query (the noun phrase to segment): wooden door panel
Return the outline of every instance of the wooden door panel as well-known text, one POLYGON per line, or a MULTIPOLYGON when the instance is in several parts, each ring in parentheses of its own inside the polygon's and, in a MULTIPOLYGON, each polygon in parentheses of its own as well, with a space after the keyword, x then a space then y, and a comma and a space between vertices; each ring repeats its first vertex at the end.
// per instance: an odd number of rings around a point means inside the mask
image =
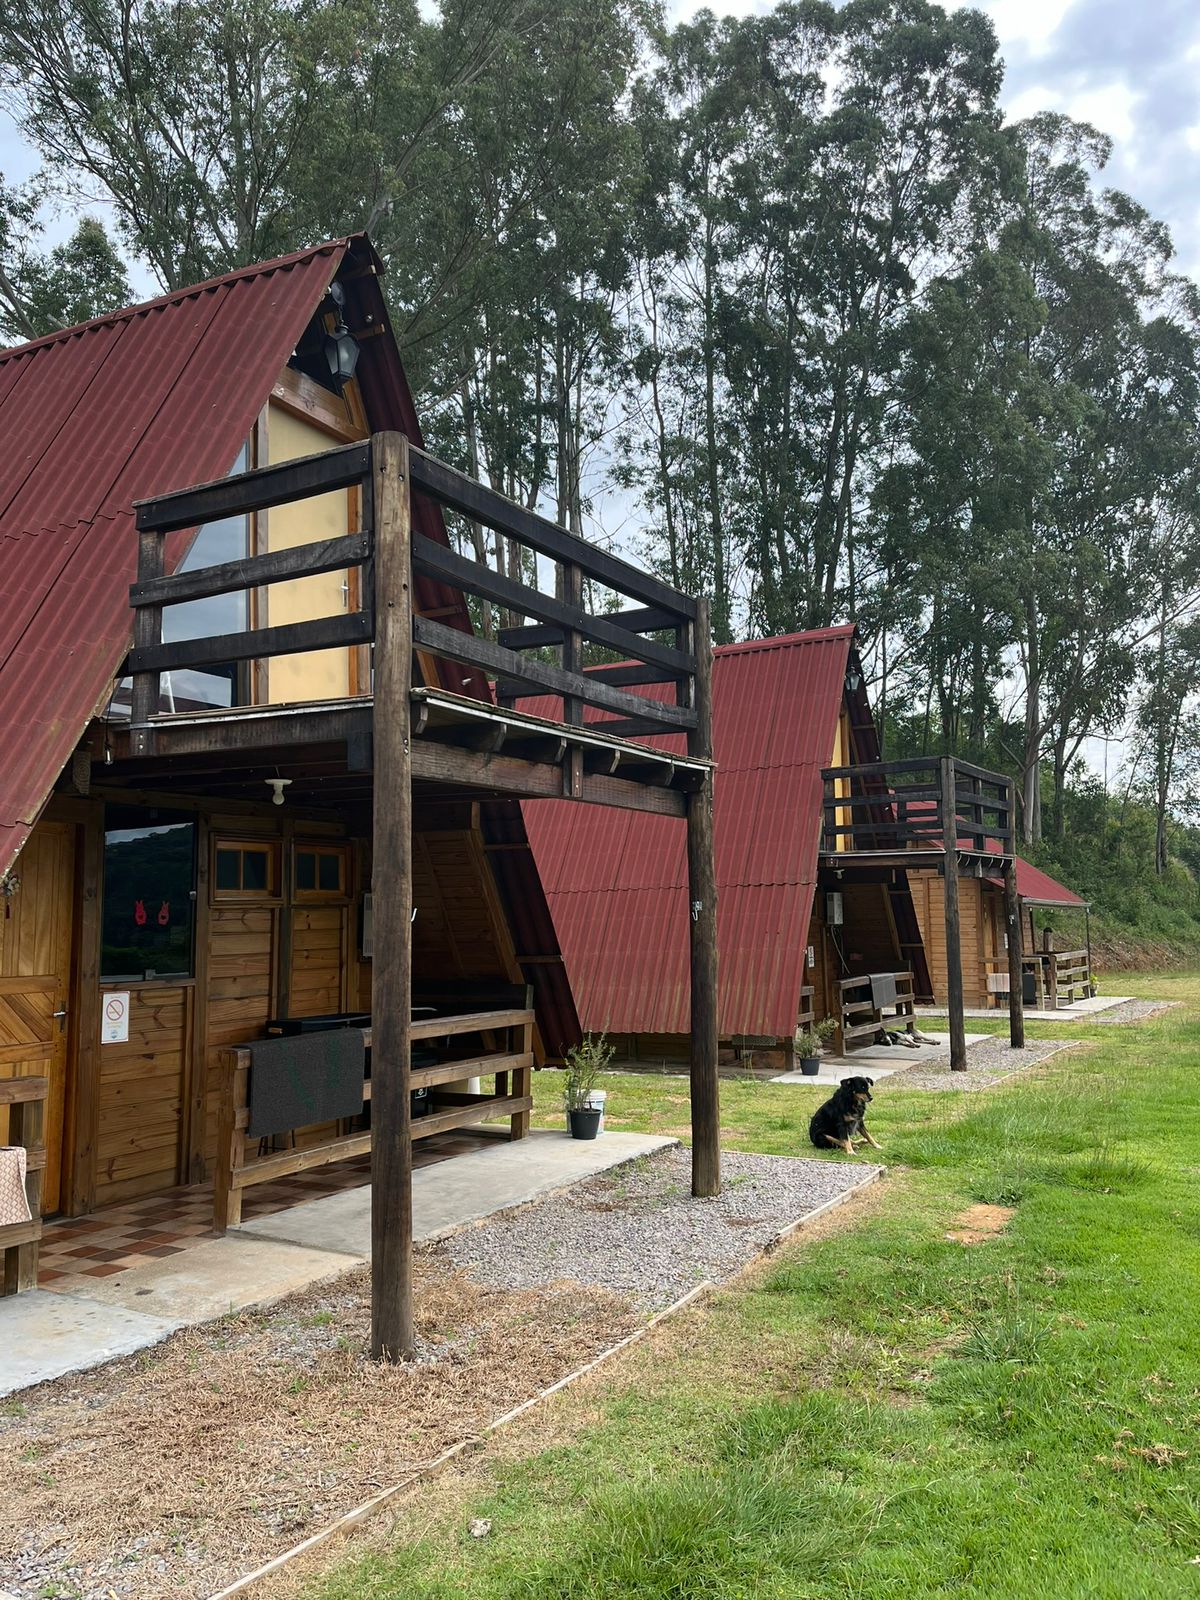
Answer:
MULTIPOLYGON (((18 858, 19 889, 6 904, 7 915, 0 919, 0 1077, 44 1074, 50 1080, 45 1119, 46 1162, 42 1192, 43 1211, 51 1213, 60 1207, 68 1049, 66 996, 69 992, 74 900, 75 834, 73 824, 43 821, 37 826, 18 858)), ((0 1113, 0 1139, 8 1136, 7 1116, 0 1113)))

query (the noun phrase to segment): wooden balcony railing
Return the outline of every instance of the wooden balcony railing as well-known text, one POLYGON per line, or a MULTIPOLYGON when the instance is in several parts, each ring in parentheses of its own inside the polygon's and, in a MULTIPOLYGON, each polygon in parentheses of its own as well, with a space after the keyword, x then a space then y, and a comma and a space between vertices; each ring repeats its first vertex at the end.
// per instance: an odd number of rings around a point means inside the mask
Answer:
POLYGON ((995 858, 997 865, 1014 850, 1014 799, 1012 779, 954 758, 944 757, 824 768, 824 788, 822 850, 825 854, 921 852, 944 856, 948 839, 956 842, 958 856, 995 858))
POLYGON ((131 753, 152 754, 148 726, 162 711, 162 674, 374 642, 379 609, 394 598, 375 593, 376 530, 382 517, 411 527, 412 496, 422 496, 500 534, 532 555, 523 570, 546 574, 556 593, 520 582, 415 530, 411 534, 410 577, 438 581, 525 620, 495 641, 416 610, 411 622, 413 652, 462 665, 494 678, 501 704, 521 696, 550 695, 562 701, 561 723, 581 726, 586 705, 606 715, 592 730, 614 738, 650 733, 685 734, 693 751, 701 721, 697 707, 697 659, 707 642, 697 638, 697 601, 413 447, 407 448, 408 482, 381 474, 376 438, 138 503, 139 573, 129 595, 135 611, 134 644, 126 669, 132 674, 131 753), (183 573, 168 574, 168 536, 221 518, 246 515, 353 486, 361 490, 362 527, 356 532, 183 573), (173 642, 162 641, 163 607, 297 580, 353 567, 362 571, 360 608, 345 614, 173 642), (589 582, 634 604, 591 616, 582 603, 589 582), (584 640, 619 654, 620 663, 583 670, 584 640), (628 692, 633 685, 672 684, 669 697, 652 699, 628 692))

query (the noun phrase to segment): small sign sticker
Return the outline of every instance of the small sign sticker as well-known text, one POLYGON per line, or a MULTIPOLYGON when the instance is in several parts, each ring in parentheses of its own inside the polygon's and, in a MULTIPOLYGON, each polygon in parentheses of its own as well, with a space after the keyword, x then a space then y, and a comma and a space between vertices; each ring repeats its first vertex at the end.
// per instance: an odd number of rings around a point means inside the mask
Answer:
POLYGON ((102 1009, 101 1044, 108 1044, 129 1042, 129 1015, 130 993, 125 991, 105 994, 102 1009))

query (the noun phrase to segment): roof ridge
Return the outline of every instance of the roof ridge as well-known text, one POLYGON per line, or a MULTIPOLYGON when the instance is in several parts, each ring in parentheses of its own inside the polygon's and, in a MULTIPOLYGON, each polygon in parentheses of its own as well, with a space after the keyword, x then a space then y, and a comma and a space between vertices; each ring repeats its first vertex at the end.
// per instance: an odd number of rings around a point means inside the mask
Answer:
POLYGON ((723 657, 739 653, 774 648, 829 642, 853 637, 857 630, 857 624, 845 623, 819 629, 807 630, 714 646, 714 656, 723 657))
POLYGON ((73 338, 83 333, 127 321, 144 313, 180 304, 205 292, 249 278, 266 276, 276 271, 286 270, 322 254, 331 254, 367 237, 361 232, 304 248, 270 260, 234 269, 154 298, 42 336, 35 340, 0 350, 0 365, 38 350, 73 338))

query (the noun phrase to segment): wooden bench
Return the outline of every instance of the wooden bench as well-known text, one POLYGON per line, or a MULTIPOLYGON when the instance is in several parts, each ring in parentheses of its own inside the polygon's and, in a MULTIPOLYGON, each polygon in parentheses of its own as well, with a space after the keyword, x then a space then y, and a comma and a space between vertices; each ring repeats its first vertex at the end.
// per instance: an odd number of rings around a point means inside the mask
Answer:
MULTIPOLYGON (((523 1006, 453 1016, 421 1017, 410 1024, 412 1043, 480 1034, 484 1039, 485 1051, 472 1057, 449 1059, 410 1070, 410 1088, 431 1090, 435 1110, 412 1121, 413 1141, 453 1129, 508 1118, 511 1140, 527 1135, 532 1102, 531 1083, 534 1017, 533 1007, 523 1006), (482 1077, 495 1077, 495 1092, 478 1094, 443 1089, 443 1085, 482 1077)), ((248 1187, 370 1152, 372 1136, 370 1130, 345 1135, 307 1148, 281 1151, 247 1161, 246 1150, 249 1121, 250 1045, 224 1049, 216 1171, 214 1177, 214 1229, 220 1234, 241 1222, 242 1194, 248 1187)), ((372 1096, 369 1076, 362 1087, 364 1108, 372 1096)), ((372 1029, 360 1029, 366 1048, 372 1044, 372 1029)))
POLYGON ((2 1294, 8 1296, 35 1288, 37 1283, 39 1244, 42 1232, 41 1209, 42 1176, 46 1161, 44 1141, 44 1117, 49 1088, 48 1079, 42 1075, 0 1080, 0 1106, 8 1107, 9 1129, 7 1143, 25 1147, 27 1164, 25 1188, 32 1221, 0 1226, 0 1247, 4 1265, 2 1294))

